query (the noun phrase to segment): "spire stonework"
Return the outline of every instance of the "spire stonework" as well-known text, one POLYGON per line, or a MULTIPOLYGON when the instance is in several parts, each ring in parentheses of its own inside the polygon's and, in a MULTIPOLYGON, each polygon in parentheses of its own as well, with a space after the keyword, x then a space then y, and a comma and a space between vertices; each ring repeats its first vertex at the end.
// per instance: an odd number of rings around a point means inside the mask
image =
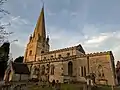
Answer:
POLYGON ((47 38, 46 37, 45 25, 44 10, 44 6, 43 6, 39 17, 37 21, 36 27, 35 27, 33 35, 30 41, 27 45, 24 58, 24 62, 36 61, 36 57, 41 55, 41 51, 43 53, 44 51, 44 53, 49 51, 49 43, 47 38))
POLYGON ((44 42, 46 38, 45 24, 44 13, 44 8, 43 6, 39 17, 34 31, 34 36, 35 40, 38 40, 39 39, 39 35, 43 40, 44 42))

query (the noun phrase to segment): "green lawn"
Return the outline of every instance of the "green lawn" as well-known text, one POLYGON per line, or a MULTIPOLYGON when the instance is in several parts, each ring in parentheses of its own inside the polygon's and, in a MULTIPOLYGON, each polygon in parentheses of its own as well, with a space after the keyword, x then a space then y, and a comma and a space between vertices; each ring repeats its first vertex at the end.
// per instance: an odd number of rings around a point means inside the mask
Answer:
MULTIPOLYGON (((61 90, 83 90, 83 84, 61 84, 61 90)), ((30 90, 56 90, 54 88, 46 86, 43 88, 42 86, 38 85, 35 85, 31 86, 27 89, 30 90)), ((92 88, 92 90, 111 90, 113 89, 109 86, 99 86, 96 88, 92 88)), ((115 87, 114 90, 120 90, 120 87, 115 87)))
POLYGON ((37 86, 33 86, 35 87, 31 87, 27 90, 55 90, 51 87, 44 87, 44 88, 37 86))
MULTIPOLYGON (((110 86, 98 86, 97 88, 93 87, 92 90, 112 90, 112 87, 110 86)), ((120 90, 120 87, 114 87, 114 90, 120 90)))
MULTIPOLYGON (((61 90, 83 90, 81 85, 69 84, 61 84, 61 90)), ((35 86, 31 86, 27 89, 30 90, 56 90, 54 88, 46 86, 43 88, 44 87, 37 85, 33 85, 35 86)))

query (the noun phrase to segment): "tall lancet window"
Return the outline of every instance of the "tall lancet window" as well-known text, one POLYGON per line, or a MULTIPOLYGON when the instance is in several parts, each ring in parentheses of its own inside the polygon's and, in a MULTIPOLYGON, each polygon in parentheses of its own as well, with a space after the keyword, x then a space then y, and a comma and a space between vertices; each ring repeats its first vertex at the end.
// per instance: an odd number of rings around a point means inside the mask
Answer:
POLYGON ((32 50, 30 50, 29 54, 31 57, 32 53, 32 50))
POLYGON ((70 62, 68 62, 68 75, 71 76, 72 76, 73 72, 73 64, 70 60, 70 62))
POLYGON ((35 66, 34 67, 33 75, 38 75, 39 73, 39 68, 35 66))
POLYGON ((103 78, 104 76, 103 68, 102 65, 99 65, 98 68, 98 77, 103 78))
POLYGON ((45 73, 45 67, 46 66, 42 65, 41 70, 41 75, 44 75, 45 73))
POLYGON ((54 71, 55 67, 52 63, 51 68, 51 75, 54 75, 54 71))

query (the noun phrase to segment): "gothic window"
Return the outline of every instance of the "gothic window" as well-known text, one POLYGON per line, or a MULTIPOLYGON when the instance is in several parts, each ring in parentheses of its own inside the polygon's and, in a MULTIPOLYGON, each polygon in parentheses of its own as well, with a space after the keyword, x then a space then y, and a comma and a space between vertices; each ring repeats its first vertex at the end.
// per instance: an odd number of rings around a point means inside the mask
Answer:
POLYGON ((83 66, 81 66, 81 74, 82 78, 84 75, 83 70, 83 66))
POLYGON ((42 65, 41 70, 41 75, 44 75, 45 73, 45 67, 46 66, 42 65))
POLYGON ((104 78, 104 74, 103 69, 101 65, 99 65, 98 68, 98 76, 102 78, 103 76, 104 78))
POLYGON ((51 75, 54 75, 54 71, 55 67, 52 63, 51 68, 51 75))
POLYGON ((86 67, 84 65, 84 76, 86 76, 86 67))
POLYGON ((32 50, 30 50, 29 55, 32 55, 32 50))
POLYGON ((70 60, 70 62, 68 62, 68 75, 71 76, 72 76, 73 72, 73 64, 70 60))
POLYGON ((35 66, 34 65, 33 75, 38 75, 39 73, 39 68, 38 68, 35 66))
POLYGON ((50 65, 48 64, 47 63, 46 68, 47 73, 49 73, 50 65))

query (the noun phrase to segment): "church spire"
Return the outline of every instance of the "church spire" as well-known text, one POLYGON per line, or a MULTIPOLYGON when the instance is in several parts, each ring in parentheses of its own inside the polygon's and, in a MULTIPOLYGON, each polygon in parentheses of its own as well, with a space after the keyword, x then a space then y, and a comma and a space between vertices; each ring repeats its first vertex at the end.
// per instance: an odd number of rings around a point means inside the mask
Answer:
POLYGON ((38 39, 40 36, 41 38, 41 39, 45 40, 46 38, 45 24, 44 13, 44 4, 41 11, 41 12, 36 25, 33 36, 34 37, 38 39))

